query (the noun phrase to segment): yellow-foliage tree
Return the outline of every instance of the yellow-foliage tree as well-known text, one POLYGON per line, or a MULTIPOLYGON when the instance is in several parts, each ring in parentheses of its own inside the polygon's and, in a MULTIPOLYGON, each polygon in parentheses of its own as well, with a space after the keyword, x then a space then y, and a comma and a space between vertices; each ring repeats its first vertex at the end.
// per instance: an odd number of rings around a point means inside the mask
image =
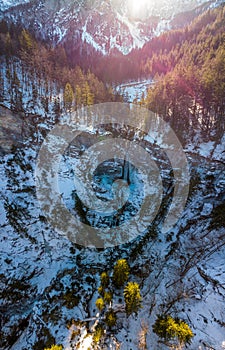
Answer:
POLYGON ((63 349, 62 345, 53 345, 49 348, 45 348, 44 350, 63 350, 63 349))
POLYGON ((65 108, 70 110, 72 107, 72 106, 74 99, 74 94, 72 86, 71 87, 70 83, 66 83, 66 85, 64 91, 64 96, 63 94, 64 100, 64 104, 65 108))
POLYGON ((162 338, 166 341, 172 341, 177 343, 178 348, 182 349, 185 345, 190 343, 192 338, 194 335, 188 324, 183 321, 179 319, 174 319, 172 316, 168 315, 159 315, 153 327, 153 332, 157 334, 160 338, 162 338))

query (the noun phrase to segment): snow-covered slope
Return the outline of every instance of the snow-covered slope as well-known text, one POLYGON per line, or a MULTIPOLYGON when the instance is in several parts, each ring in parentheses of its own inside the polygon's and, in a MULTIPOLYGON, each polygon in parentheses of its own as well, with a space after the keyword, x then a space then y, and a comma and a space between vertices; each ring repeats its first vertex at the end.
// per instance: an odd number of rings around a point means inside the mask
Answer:
POLYGON ((21 4, 30 2, 32 0, 1 0, 0 3, 0 10, 3 11, 10 8, 21 4))
MULTIPOLYGON (((225 137, 218 142, 212 141, 203 143, 200 138, 190 143, 185 150, 192 174, 189 197, 182 217, 168 234, 164 234, 156 227, 151 230, 145 240, 138 239, 128 245, 100 251, 82 248, 73 244, 70 240, 54 231, 43 215, 37 199, 35 184, 35 173, 37 156, 44 139, 53 126, 57 118, 53 106, 54 98, 61 94, 52 83, 47 110, 42 104, 42 97, 47 94, 46 85, 40 86, 42 93, 34 102, 32 95, 32 83, 37 83, 33 74, 23 80, 19 60, 14 68, 20 81, 23 97, 23 106, 27 113, 18 113, 10 111, 11 101, 5 97, 3 102, 4 106, 0 106, 0 117, 3 122, 0 132, 0 237, 0 312, 1 316, 0 339, 0 348, 4 350, 43 350, 49 344, 63 344, 65 350, 95 349, 91 344, 93 335, 90 331, 98 318, 95 303, 98 296, 99 274, 106 269, 112 270, 113 263, 120 258, 126 258, 130 264, 131 278, 140 284, 143 299, 142 308, 137 316, 126 317, 124 305, 119 296, 115 293, 113 306, 116 311, 118 322, 112 333, 106 332, 107 344, 97 348, 101 350, 116 349, 116 342, 121 345, 120 350, 137 350, 142 325, 146 325, 148 331, 146 339, 148 349, 161 350, 167 349, 151 330, 158 314, 166 312, 186 320, 195 334, 189 350, 225 349, 224 321, 225 317, 225 240, 224 227, 218 220, 219 208, 224 208, 225 190, 225 137)), ((71 210, 75 209, 71 183, 71 170, 76 159, 88 145, 108 135, 93 131, 84 134, 63 158, 60 174, 59 188, 66 206, 71 210)), ((162 172, 165 194, 171 190, 172 179, 164 158, 162 153, 157 153, 157 160, 162 172)), ((131 97, 135 97, 150 81, 136 83, 136 91, 132 83, 121 85, 120 89, 128 92, 131 97)), ((7 93, 10 87, 6 80, 6 70, 2 61, 4 88, 7 93)), ((151 152, 152 142, 145 136, 144 143, 147 152, 151 152)), ((135 139, 139 137, 137 132, 135 139)))
POLYGON ((65 0, 61 1, 45 0, 35 0, 31 1, 27 0, 16 1, 8 0, 0 0, 0 7, 2 11, 2 16, 14 22, 22 23, 26 27, 32 30, 39 36, 55 43, 68 41, 71 45, 80 47, 84 41, 105 55, 115 49, 127 55, 133 48, 140 48, 153 37, 159 35, 164 31, 176 26, 176 17, 183 13, 193 11, 192 16, 193 18, 207 8, 220 2, 222 0, 188 0, 184 1, 178 0, 172 1, 141 1, 138 6, 133 0, 125 0, 121 1, 115 0, 106 0, 102 1, 98 0, 90 1, 86 0, 80 1, 65 0))
MULTIPOLYGON (((168 312, 187 321, 193 330, 195 335, 189 350, 204 349, 223 350, 225 345, 224 325, 225 311, 225 273, 224 264, 225 244, 224 229, 218 226, 212 213, 224 200, 224 159, 217 159, 216 144, 210 144, 211 158, 202 152, 210 147, 203 143, 201 152, 186 151, 192 173, 192 179, 189 197, 183 216, 174 228, 166 235, 159 232, 146 240, 144 244, 140 241, 126 246, 102 251, 82 249, 73 244, 66 238, 53 231, 41 213, 36 197, 34 176, 36 157, 45 134, 43 126, 48 130, 51 126, 53 114, 35 121, 34 115, 18 116, 1 106, 0 115, 5 121, 5 129, 16 147, 10 151, 6 146, 4 154, 0 158, 0 174, 2 180, 0 186, 0 249, 1 275, 0 310, 2 315, 0 334, 0 349, 25 350, 44 349, 47 342, 62 344, 66 350, 95 348, 91 345, 92 334, 86 332, 92 328, 96 318, 95 302, 98 295, 96 291, 99 284, 99 273, 106 269, 111 269, 114 262, 121 257, 128 259, 131 269, 131 279, 140 283, 143 300, 143 306, 137 317, 131 316, 127 319, 122 302, 115 296, 114 308, 117 309, 118 325, 114 330, 114 335, 120 344, 120 350, 138 349, 139 334, 144 323, 147 328, 147 345, 149 349, 167 349, 151 330, 157 314, 168 312), (17 132, 22 139, 17 145, 17 132), (26 128, 22 127, 26 121, 26 128)), ((66 183, 69 176, 69 167, 61 173, 66 183)), ((109 344, 99 349, 117 349, 109 344)), ((107 333, 109 342, 113 341, 113 337, 107 333)), ((224 142, 219 146, 224 153, 224 142)), ((166 180, 170 181, 168 174, 166 180)))

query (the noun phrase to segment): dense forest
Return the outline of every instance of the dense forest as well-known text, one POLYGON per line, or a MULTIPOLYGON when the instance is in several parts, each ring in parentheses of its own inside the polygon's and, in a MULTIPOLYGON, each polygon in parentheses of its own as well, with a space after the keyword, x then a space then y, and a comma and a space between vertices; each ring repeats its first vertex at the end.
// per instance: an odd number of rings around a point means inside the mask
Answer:
MULTIPOLYGON (((4 20, 0 21, 0 109, 1 115, 0 172, 2 179, 0 198, 2 236, 0 301, 1 307, 0 348, 28 350, 97 349, 165 349, 220 349, 224 347, 225 306, 224 289, 224 266, 225 246, 224 235, 225 183, 224 179, 225 83, 225 5, 205 12, 184 29, 173 30, 153 39, 141 49, 134 50, 127 56, 117 52, 104 56, 86 44, 80 50, 72 41, 53 46, 37 38, 33 32, 4 20), (124 138, 140 144, 146 155, 137 160, 151 171, 150 157, 159 170, 162 200, 155 219, 150 223, 146 217, 147 230, 140 234, 141 216, 137 216, 137 225, 129 230, 139 230, 139 236, 129 243, 105 249, 79 246, 54 230, 38 202, 38 161, 43 160, 38 153, 48 133, 67 112, 102 102, 124 102, 128 96, 119 93, 122 81, 134 86, 139 82, 152 81, 151 87, 132 101, 155 112, 170 124, 182 143, 190 168, 190 181, 176 175, 183 166, 182 162, 175 168, 170 159, 168 150, 135 128, 106 125, 99 131, 83 132, 65 151, 58 167, 58 186, 59 196, 73 215, 78 215, 85 224, 90 223, 93 216, 93 227, 107 228, 113 225, 113 235, 117 236, 117 227, 133 218, 144 203, 142 192, 145 184, 135 167, 126 158, 110 160, 97 166, 93 176, 93 188, 105 205, 115 179, 127 180, 131 191, 128 203, 106 222, 89 214, 74 188, 75 168, 82 154, 98 141, 105 152, 103 141, 117 142, 124 138), (189 184, 189 195, 182 215, 170 231, 162 233, 162 225, 172 205, 179 214, 179 200, 184 195, 175 188, 182 181, 189 184)), ((145 189, 150 191, 152 204, 158 195, 159 186, 154 181, 145 189)), ((50 167, 44 182, 47 194, 55 169, 50 167)), ((50 202, 54 204, 55 198, 51 193, 50 202)), ((48 164, 49 152, 43 162, 48 164)), ((117 143, 125 154, 123 144, 117 143)), ((67 224, 63 216, 63 226, 67 224)))
POLYGON ((224 31, 225 23, 225 6, 207 12, 199 18, 189 27, 181 31, 177 31, 165 34, 158 39, 163 43, 164 50, 146 46, 145 51, 146 59, 143 59, 142 68, 145 74, 149 74, 155 77, 156 83, 155 87, 149 91, 146 99, 144 102, 147 107, 164 116, 181 136, 187 138, 193 135, 193 132, 199 130, 203 138, 207 139, 212 136, 218 142, 223 135, 225 130, 225 121, 224 117, 225 109, 225 35, 224 31))
POLYGON ((114 94, 109 84, 105 84, 92 73, 90 68, 85 71, 79 66, 71 67, 68 62, 65 50, 62 46, 56 47, 50 47, 45 43, 37 41, 33 35, 26 30, 13 24, 8 25, 4 20, 0 22, 0 46, 2 66, 0 73, 0 79, 2 88, 0 98, 1 102, 10 99, 9 107, 15 111, 25 111, 26 107, 23 100, 27 94, 33 105, 40 99, 46 113, 49 113, 49 104, 54 103, 53 111, 58 115, 65 109, 79 107, 83 105, 89 105, 106 101, 122 100, 119 95, 114 94))
POLYGON ((143 96, 141 101, 135 101, 162 115, 173 127, 183 142, 188 142, 198 130, 204 139, 214 138, 219 141, 223 134, 225 129, 224 113, 225 109, 225 37, 224 29, 225 25, 225 8, 223 4, 218 8, 209 10, 194 20, 192 24, 182 29, 167 32, 149 42, 141 49, 135 50, 126 56, 116 53, 104 57, 98 53, 91 52, 85 55, 85 46, 83 60, 80 67, 75 64, 76 53, 71 48, 72 43, 65 43, 54 48, 45 43, 38 41, 33 34, 20 27, 1 21, 0 26, 0 51, 5 58, 6 70, 5 77, 2 69, 0 77, 2 86, 8 86, 1 93, 1 101, 5 99, 4 92, 11 95, 11 103, 10 107, 16 110, 23 110, 22 96, 24 92, 20 82, 28 80, 33 81, 30 88, 33 102, 41 95, 44 108, 48 113, 48 102, 54 98, 54 110, 58 115, 64 107, 68 108, 108 101, 121 101, 122 97, 113 90, 112 86, 120 81, 127 81, 148 78, 153 78, 155 82, 154 87, 148 91, 147 97, 143 96), (56 99, 50 92, 57 89, 56 99), (22 65, 19 70, 18 65, 22 65))

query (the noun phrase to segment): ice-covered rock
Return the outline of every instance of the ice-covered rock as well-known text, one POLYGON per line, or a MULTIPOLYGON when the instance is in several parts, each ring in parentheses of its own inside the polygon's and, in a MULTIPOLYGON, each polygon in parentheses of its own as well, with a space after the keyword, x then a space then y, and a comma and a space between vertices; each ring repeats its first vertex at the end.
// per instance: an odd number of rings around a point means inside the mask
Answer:
POLYGON ((203 208, 201 212, 202 217, 203 216, 207 216, 211 214, 213 207, 214 206, 210 203, 204 203, 203 208))

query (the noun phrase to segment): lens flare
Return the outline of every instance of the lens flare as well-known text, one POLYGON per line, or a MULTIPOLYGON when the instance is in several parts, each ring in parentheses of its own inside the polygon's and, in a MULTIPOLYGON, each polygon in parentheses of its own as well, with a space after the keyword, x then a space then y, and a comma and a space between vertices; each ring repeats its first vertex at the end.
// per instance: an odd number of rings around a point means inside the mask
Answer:
POLYGON ((149 5, 149 0, 129 0, 129 4, 131 15, 134 17, 138 17, 140 18, 146 16, 146 11, 149 5))

